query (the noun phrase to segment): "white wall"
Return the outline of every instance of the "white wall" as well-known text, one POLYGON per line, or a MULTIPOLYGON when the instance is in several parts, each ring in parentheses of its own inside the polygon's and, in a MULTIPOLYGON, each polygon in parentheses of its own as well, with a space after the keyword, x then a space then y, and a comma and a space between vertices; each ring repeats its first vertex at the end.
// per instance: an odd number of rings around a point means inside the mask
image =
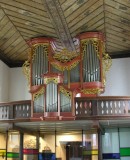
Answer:
POLYGON ((9 87, 9 80, 10 82, 9 75, 9 67, 0 60, 0 102, 8 102, 9 94, 9 89, 8 91, 9 87))
POLYGON ((122 58, 120 59, 113 59, 112 61, 112 65, 109 72, 107 72, 106 81, 106 86, 105 93, 100 96, 130 96, 130 58, 122 58))
POLYGON ((9 94, 9 101, 13 101, 26 100, 30 100, 31 98, 31 94, 29 92, 28 83, 25 76, 24 75, 24 74, 21 67, 17 68, 10 68, 9 77, 10 75, 10 79, 9 94))

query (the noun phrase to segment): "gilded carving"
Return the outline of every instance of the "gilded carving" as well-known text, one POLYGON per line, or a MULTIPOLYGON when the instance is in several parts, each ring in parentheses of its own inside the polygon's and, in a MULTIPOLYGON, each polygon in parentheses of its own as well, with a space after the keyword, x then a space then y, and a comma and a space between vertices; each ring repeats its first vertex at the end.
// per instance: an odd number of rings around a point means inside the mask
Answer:
POLYGON ((67 97, 72 98, 72 92, 65 89, 64 87, 60 86, 59 90, 61 90, 59 91, 67 96, 67 97))
POLYGON ((91 88, 89 89, 82 89, 81 92, 85 94, 99 94, 104 90, 100 88, 91 88))
POLYGON ((56 53, 54 54, 53 58, 63 63, 69 62, 76 57, 77 57, 77 53, 68 51, 66 48, 61 51, 62 52, 56 53))
POLYGON ((70 70, 77 66, 77 65, 80 61, 80 58, 79 54, 78 54, 75 52, 71 52, 66 49, 61 50, 63 51, 54 54, 54 55, 50 60, 51 63, 53 67, 54 67, 60 71, 69 70, 70 70))
POLYGON ((54 62, 51 62, 51 63, 54 67, 60 71, 69 70, 70 70, 77 66, 77 64, 81 61, 79 60, 78 60, 74 62, 69 65, 70 64, 67 64, 64 66, 54 62))
POLYGON ((48 78, 44 78, 44 82, 45 84, 49 84, 50 82, 54 82, 56 85, 58 82, 58 77, 52 77, 48 78))
POLYGON ((40 90, 33 94, 33 101, 37 100, 41 94, 42 95, 45 91, 45 90, 46 89, 42 88, 40 90))
POLYGON ((31 50, 30 48, 28 55, 28 60, 24 62, 24 63, 22 67, 23 73, 24 73, 26 78, 27 78, 28 82, 28 87, 30 84, 30 64, 31 54, 31 50))
POLYGON ((103 65, 103 80, 104 86, 106 83, 106 72, 108 72, 112 64, 112 60, 110 56, 106 53, 105 52, 105 48, 103 45, 103 57, 102 55, 103 59, 102 57, 103 65))

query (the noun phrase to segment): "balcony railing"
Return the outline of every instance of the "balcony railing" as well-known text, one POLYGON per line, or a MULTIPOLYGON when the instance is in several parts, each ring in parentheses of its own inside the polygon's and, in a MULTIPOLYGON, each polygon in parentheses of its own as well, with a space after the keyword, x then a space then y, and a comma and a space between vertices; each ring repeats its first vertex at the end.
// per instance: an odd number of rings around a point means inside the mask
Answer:
POLYGON ((99 97, 79 98, 75 98, 75 116, 80 118, 94 116, 108 117, 112 116, 130 116, 130 97, 117 97, 111 96, 113 97, 99 97))
MULTIPOLYGON (((79 98, 75 98, 75 104, 70 112, 64 112, 61 110, 59 110, 59 116, 58 114, 56 115, 57 119, 62 120, 66 118, 64 117, 69 117, 71 120, 71 115, 77 119, 88 119, 86 118, 92 119, 95 117, 100 119, 104 118, 119 117, 123 116, 124 117, 130 117, 130 97, 114 97, 116 96, 106 97, 101 96, 99 97, 92 97, 86 98, 88 97, 83 98, 77 97, 79 98)), ((19 101, 8 103, 0 103, 0 120, 8 120, 29 119, 35 117, 35 114, 31 113, 31 101, 29 100, 25 101, 19 101)), ((46 117, 47 112, 42 112, 37 115, 37 118, 40 118, 42 116, 43 119, 47 117, 47 115, 46 117)), ((50 112, 49 112, 50 118, 55 116, 50 112)))
POLYGON ((8 103, 0 103, 0 120, 16 119, 26 118, 30 118, 31 116, 31 101, 29 100, 25 100, 27 101, 19 101, 8 103))

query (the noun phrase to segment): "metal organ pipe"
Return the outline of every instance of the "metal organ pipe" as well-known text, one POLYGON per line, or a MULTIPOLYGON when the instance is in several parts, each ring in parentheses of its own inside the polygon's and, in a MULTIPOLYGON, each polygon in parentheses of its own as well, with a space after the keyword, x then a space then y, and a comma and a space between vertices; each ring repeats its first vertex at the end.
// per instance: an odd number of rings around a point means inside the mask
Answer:
POLYGON ((50 112, 53 111, 53 112, 57 111, 57 84, 56 84, 52 82, 51 81, 48 85, 47 83, 46 97, 46 105, 47 107, 46 112, 50 112))
POLYGON ((38 45, 40 46, 36 46, 36 49, 34 49, 34 55, 32 63, 32 84, 35 85, 39 85, 43 84, 43 80, 41 76, 43 74, 47 73, 48 69, 48 60, 47 56, 45 52, 46 46, 42 45, 38 45))
POLYGON ((91 41, 89 41, 86 45, 84 49, 83 65, 83 72, 84 82, 87 82, 100 81, 100 61, 96 52, 95 47, 91 41))

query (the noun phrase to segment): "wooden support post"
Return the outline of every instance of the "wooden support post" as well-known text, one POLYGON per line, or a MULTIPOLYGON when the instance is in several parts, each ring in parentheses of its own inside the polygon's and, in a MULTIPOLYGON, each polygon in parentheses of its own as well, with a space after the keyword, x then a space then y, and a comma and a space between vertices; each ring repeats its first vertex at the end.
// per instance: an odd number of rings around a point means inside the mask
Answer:
POLYGON ((23 137, 24 135, 21 131, 20 133, 20 140, 19 153, 19 160, 23 160, 23 142, 24 138, 23 137))
POLYGON ((40 133, 38 133, 36 137, 36 148, 38 151, 38 160, 39 160, 39 146, 40 142, 39 144, 40 133))
POLYGON ((6 155, 5 160, 7 160, 7 156, 8 148, 8 130, 6 133, 6 155))

